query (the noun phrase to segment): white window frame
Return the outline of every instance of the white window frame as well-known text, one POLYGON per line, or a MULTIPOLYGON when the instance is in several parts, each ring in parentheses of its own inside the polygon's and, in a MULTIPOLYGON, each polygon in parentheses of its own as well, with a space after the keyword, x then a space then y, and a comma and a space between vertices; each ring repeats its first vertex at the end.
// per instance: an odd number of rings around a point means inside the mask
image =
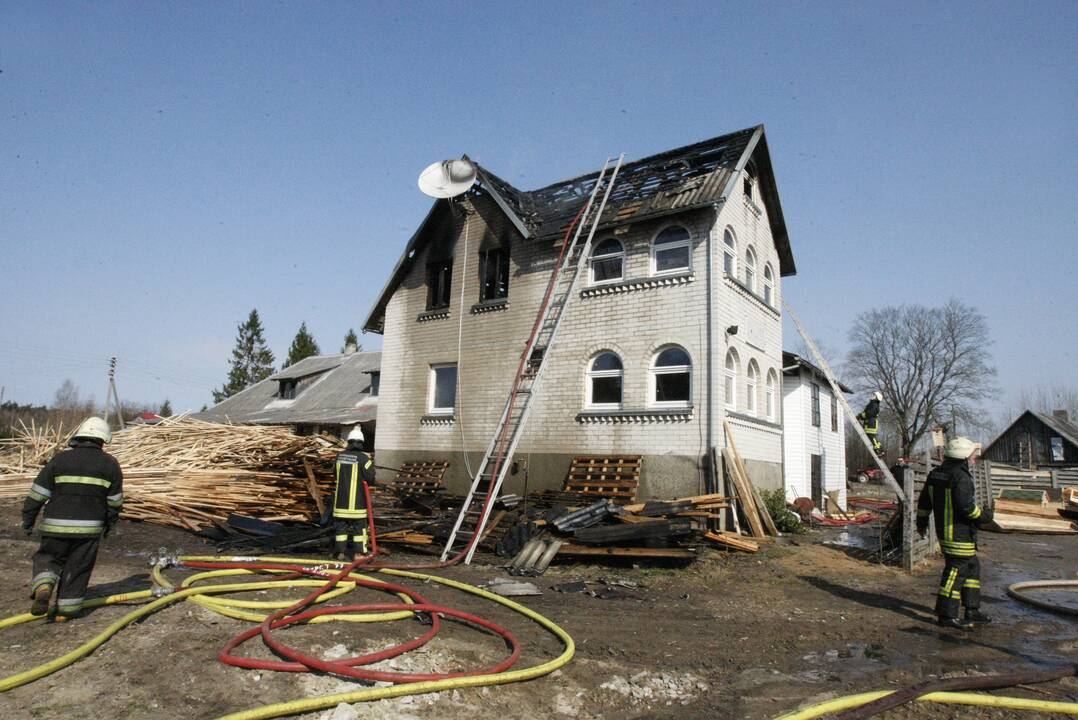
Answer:
POLYGON ((585 376, 585 407, 590 410, 619 410, 623 408, 625 386, 624 371, 624 362, 619 354, 611 350, 603 350, 596 353, 589 359, 585 376), (593 379, 608 378, 617 376, 621 381, 621 393, 622 401, 617 403, 594 403, 593 398, 593 379), (618 360, 622 367, 618 370, 593 370, 596 359, 608 354, 615 356, 618 360))
POLYGON ((751 292, 756 293, 756 279, 757 257, 754 248, 749 244, 746 249, 745 258, 744 279, 744 283, 747 289, 751 292))
POLYGON ((430 365, 428 395, 428 413, 432 415, 453 415, 455 411, 457 390, 456 383, 454 383, 454 400, 453 407, 444 408, 436 407, 435 405, 437 382, 437 370, 448 368, 457 368, 457 363, 439 363, 430 365))
POLYGON ((754 359, 750 359, 747 365, 746 374, 746 398, 745 409, 747 414, 755 416, 758 414, 758 394, 760 370, 758 365, 754 359))
POLYGON ((724 363, 724 381, 725 407, 732 410, 736 410, 737 400, 737 384, 739 372, 739 358, 738 354, 734 348, 730 348, 727 353, 724 363))
POLYGON ((650 366, 648 395, 650 406, 658 408, 684 408, 692 406, 693 389, 692 357, 684 347, 674 344, 661 346, 654 354, 650 366), (685 400, 669 401, 660 401, 656 400, 657 387, 656 376, 668 374, 688 374, 688 395, 685 400), (681 350, 689 359, 689 365, 664 366, 660 367, 656 365, 657 361, 662 353, 672 349, 681 350))
POLYGON ((623 243, 616 238, 610 237, 603 238, 595 245, 589 260, 589 285, 594 286, 615 283, 624 281, 626 268, 627 254, 623 243), (621 262, 621 272, 618 277, 605 280, 596 281, 594 273, 594 262, 597 260, 609 260, 615 258, 620 258, 621 262), (602 255, 596 255, 595 251, 601 243, 608 241, 612 240, 617 243, 620 249, 617 253, 606 253, 602 255))
POLYGON ((737 239, 736 235, 731 227, 727 226, 724 230, 723 241, 723 271, 728 277, 737 278, 737 239), (727 259, 729 259, 730 271, 726 270, 727 259), (729 238, 731 242, 727 244, 726 239, 729 238))
POLYGON ((772 267, 770 263, 765 263, 763 274, 763 301, 770 307, 776 307, 774 291, 774 275, 772 267))
POLYGON ((775 421, 776 417, 775 411, 776 407, 775 397, 777 381, 774 369, 769 369, 766 379, 765 394, 765 412, 768 420, 775 421))
POLYGON ((650 246, 650 268, 652 276, 664 276, 691 273, 693 268, 692 232, 682 224, 672 224, 661 229, 652 239, 650 246), (687 263, 685 267, 661 271, 657 271, 657 254, 659 237, 664 233, 673 228, 681 228, 688 236, 683 240, 661 243, 663 250, 671 250, 683 247, 687 249, 687 263))

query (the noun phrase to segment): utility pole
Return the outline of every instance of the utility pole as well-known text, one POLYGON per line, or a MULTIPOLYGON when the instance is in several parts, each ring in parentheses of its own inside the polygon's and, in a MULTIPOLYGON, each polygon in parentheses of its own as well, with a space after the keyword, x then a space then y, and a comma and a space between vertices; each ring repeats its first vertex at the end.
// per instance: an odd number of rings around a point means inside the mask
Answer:
POLYGON ((105 419, 107 424, 109 416, 109 407, 110 397, 114 404, 118 428, 122 430, 125 426, 121 406, 116 387, 115 380, 115 370, 117 362, 116 357, 110 357, 109 368, 108 374, 109 379, 105 402, 105 419))

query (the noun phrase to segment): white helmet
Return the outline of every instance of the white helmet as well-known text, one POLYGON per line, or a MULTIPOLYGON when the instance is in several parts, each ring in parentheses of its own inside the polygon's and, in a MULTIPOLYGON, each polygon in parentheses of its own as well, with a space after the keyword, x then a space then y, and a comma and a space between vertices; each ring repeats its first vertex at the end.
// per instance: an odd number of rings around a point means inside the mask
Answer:
POLYGON ((76 438, 86 438, 97 439, 105 443, 111 442, 111 431, 106 421, 98 417, 90 417, 81 424, 73 436, 76 438))
POLYGON ((882 402, 883 400, 883 396, 881 392, 880 391, 876 391, 873 396, 877 401, 882 402))
POLYGON ((975 444, 968 438, 963 436, 959 436, 949 440, 945 447, 945 456, 949 458, 962 459, 967 459, 972 455, 976 448, 975 444))
POLYGON ((347 436, 347 442, 364 442, 364 435, 362 430, 360 426, 356 424, 352 429, 347 436))

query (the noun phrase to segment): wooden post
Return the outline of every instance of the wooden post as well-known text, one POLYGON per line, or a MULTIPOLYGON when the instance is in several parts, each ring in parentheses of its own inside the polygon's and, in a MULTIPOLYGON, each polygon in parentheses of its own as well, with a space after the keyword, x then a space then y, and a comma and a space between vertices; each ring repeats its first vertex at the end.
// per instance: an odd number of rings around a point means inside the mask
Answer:
POLYGON ((1057 468, 1050 471, 1051 475, 1051 485, 1052 489, 1060 489, 1060 482, 1057 468))
POLYGON ((914 474, 912 468, 903 465, 902 472, 903 490, 906 500, 900 500, 903 515, 902 522, 902 548, 903 568, 908 572, 912 572, 914 564, 914 547, 916 530, 915 523, 915 509, 913 503, 910 499, 914 496, 914 474))
POLYGON ((994 499, 995 497, 992 476, 991 461, 984 460, 985 475, 986 502, 986 506, 991 508, 994 507, 994 499))

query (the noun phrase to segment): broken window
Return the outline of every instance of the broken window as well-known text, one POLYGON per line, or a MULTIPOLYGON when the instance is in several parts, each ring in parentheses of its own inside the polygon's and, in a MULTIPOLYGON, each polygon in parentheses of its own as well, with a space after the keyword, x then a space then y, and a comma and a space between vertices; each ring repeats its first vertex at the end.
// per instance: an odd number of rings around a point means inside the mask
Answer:
POLYGON ((739 373, 739 359, 736 350, 731 348, 726 355, 725 366, 725 379, 724 386, 725 404, 728 409, 736 409, 736 389, 737 377, 739 373))
POLYGON ((371 377, 369 390, 368 392, 371 397, 377 397, 379 393, 380 379, 380 372, 370 372, 371 377))
POLYGON ((736 278, 736 260, 737 254, 735 237, 731 228, 727 227, 725 231, 723 240, 724 244, 723 253, 724 253, 723 264, 724 273, 729 277, 736 278))
POLYGON ((587 374, 587 394, 586 403, 588 407, 598 409, 619 409, 622 403, 623 367, 621 360, 615 353, 605 352, 596 356, 590 364, 587 374))
POLYGON ((756 292, 755 282, 756 272, 756 253, 750 245, 746 250, 745 261, 745 286, 752 292, 756 292))
POLYGON ((480 282, 480 301, 508 298, 510 262, 509 249, 505 247, 481 251, 479 264, 480 282))
POLYGON ((811 383, 811 410, 812 426, 817 427, 821 427, 820 392, 820 386, 816 383, 811 383))
POLYGON ((769 306, 773 307, 773 291, 774 281, 773 272, 770 264, 765 264, 763 275, 763 298, 765 303, 769 306))
POLYGON ((427 266, 427 285, 428 289, 427 300, 427 310, 446 308, 450 305, 452 273, 452 259, 431 262, 427 266))
POLYGON ((430 375, 429 402, 429 413, 434 414, 453 414, 455 406, 457 378, 457 364, 448 364, 432 365, 430 375))
POLYGON ((690 270, 691 250, 690 233, 682 226, 673 226, 665 229, 656 237, 652 245, 652 266, 653 274, 661 274, 683 272, 690 270))
POLYGON ((660 351, 655 357, 652 368, 653 384, 653 404, 660 406, 688 406, 691 402, 691 358, 682 347, 673 346, 660 351))
POLYGON ((755 198, 754 194, 756 185, 756 169, 754 164, 750 161, 745 167, 743 175, 743 191, 745 198, 751 202, 754 202, 755 198))
POLYGON ((608 238, 598 243, 592 251, 590 261, 591 277, 590 284, 596 284, 619 281, 624 278, 624 270, 625 252, 621 243, 613 238, 608 238))
POLYGON ((278 397, 281 399, 291 400, 296 398, 297 392, 297 379, 286 379, 280 381, 278 397))
POLYGON ((759 368, 756 361, 753 359, 748 362, 746 378, 746 411, 754 416, 757 412, 757 397, 759 378, 759 368))

